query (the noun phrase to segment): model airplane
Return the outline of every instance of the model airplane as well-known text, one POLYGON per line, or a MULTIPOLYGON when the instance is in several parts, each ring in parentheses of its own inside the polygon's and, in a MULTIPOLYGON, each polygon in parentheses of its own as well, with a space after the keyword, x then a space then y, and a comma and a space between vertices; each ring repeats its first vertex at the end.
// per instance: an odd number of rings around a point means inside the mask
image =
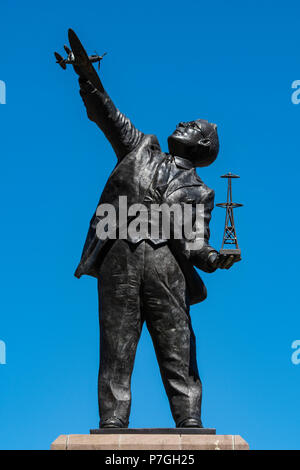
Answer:
MULTIPOLYGON (((80 62, 75 59, 74 53, 70 50, 68 46, 64 45, 64 48, 67 54, 67 58, 65 60, 59 53, 55 52, 54 53, 56 59, 56 63, 58 63, 65 71, 67 63, 68 64, 74 65, 76 66, 80 66, 81 64, 80 62)), ((95 55, 88 56, 90 63, 97 63, 98 61, 98 71, 100 68, 100 62, 107 53, 105 53, 101 56, 97 55, 99 54, 93 54, 95 55)))

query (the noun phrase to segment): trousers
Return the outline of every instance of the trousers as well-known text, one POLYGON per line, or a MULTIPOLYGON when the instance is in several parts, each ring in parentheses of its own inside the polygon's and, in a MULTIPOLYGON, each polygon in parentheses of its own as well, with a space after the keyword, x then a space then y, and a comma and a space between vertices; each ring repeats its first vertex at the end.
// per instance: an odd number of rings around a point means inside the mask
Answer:
POLYGON ((152 339, 163 382, 169 401, 172 415, 176 425, 187 418, 195 418, 200 420, 201 414, 202 384, 199 376, 196 359, 196 343, 189 312, 189 300, 184 276, 175 258, 167 245, 153 245, 148 241, 143 241, 138 244, 133 244, 123 240, 116 240, 106 255, 100 266, 98 280, 100 336, 100 360, 98 388, 100 422, 116 416, 128 427, 131 403, 131 379, 138 342, 145 322, 152 339))

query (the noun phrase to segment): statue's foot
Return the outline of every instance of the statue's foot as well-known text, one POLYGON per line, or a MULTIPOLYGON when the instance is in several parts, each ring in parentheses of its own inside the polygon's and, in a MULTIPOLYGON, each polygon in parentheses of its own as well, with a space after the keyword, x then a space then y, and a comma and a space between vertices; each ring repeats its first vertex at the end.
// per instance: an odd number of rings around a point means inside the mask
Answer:
POLYGON ((121 419, 114 417, 110 417, 112 418, 108 418, 102 421, 100 421, 100 428, 126 428, 128 427, 128 423, 127 426, 121 419))
POLYGON ((204 428, 200 419, 191 418, 187 418, 182 421, 178 423, 177 423, 176 427, 179 428, 204 428))

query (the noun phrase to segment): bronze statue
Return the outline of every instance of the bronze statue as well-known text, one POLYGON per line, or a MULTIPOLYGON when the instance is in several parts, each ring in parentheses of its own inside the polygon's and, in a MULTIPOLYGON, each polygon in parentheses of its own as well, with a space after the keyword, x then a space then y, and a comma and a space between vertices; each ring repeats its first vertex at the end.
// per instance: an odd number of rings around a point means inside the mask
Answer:
MULTIPOLYGON (((117 157, 117 163, 104 188, 98 206, 109 204, 120 213, 120 196, 126 196, 129 205, 142 204, 148 208, 154 204, 179 205, 190 204, 194 221, 196 204, 204 206, 202 240, 198 249, 191 249, 188 239, 172 237, 168 239, 162 234, 156 238, 149 236, 128 233, 127 238, 100 239, 97 233, 97 226, 101 218, 97 210, 91 220, 81 259, 75 273, 76 278, 86 274, 98 278, 100 335, 99 406, 101 428, 128 428, 131 402, 130 385, 136 350, 144 321, 152 338, 163 381, 176 427, 202 427, 201 416, 202 388, 196 361, 196 343, 189 313, 190 305, 206 299, 206 287, 193 266, 208 273, 213 272, 218 268, 229 268, 239 259, 233 255, 221 254, 209 244, 209 224, 214 203, 214 191, 206 186, 196 173, 195 168, 210 165, 217 157, 219 145, 216 125, 201 119, 189 122, 180 122, 168 139, 169 153, 162 152, 156 135, 146 135, 135 127, 129 119, 116 108, 103 86, 97 73, 75 33, 69 29, 69 40, 72 52, 67 47, 68 59, 62 64, 71 63, 79 76, 80 94, 86 107, 88 118, 97 124, 111 144, 117 157)), ((122 228, 117 223, 116 230, 118 234, 122 228)))

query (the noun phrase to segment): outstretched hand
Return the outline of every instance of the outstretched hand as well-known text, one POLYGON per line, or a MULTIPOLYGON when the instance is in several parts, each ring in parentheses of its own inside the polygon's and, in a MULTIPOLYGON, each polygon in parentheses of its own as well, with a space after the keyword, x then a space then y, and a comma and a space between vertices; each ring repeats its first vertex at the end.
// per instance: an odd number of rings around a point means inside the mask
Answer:
POLYGON ((98 91, 104 92, 104 89, 98 74, 93 65, 94 64, 98 63, 98 70, 100 67, 100 62, 106 54, 105 52, 102 56, 95 54, 89 56, 86 51, 75 32, 71 29, 69 29, 68 34, 69 42, 70 46, 65 45, 64 48, 68 55, 66 59, 65 59, 57 53, 55 53, 56 60, 64 70, 68 64, 72 65, 75 72, 80 78, 87 82, 90 82, 98 91))
POLYGON ((208 259, 210 264, 214 269, 219 269, 217 268, 224 269, 228 269, 232 267, 235 263, 241 260, 240 256, 239 255, 218 253, 219 252, 211 252, 208 259))

